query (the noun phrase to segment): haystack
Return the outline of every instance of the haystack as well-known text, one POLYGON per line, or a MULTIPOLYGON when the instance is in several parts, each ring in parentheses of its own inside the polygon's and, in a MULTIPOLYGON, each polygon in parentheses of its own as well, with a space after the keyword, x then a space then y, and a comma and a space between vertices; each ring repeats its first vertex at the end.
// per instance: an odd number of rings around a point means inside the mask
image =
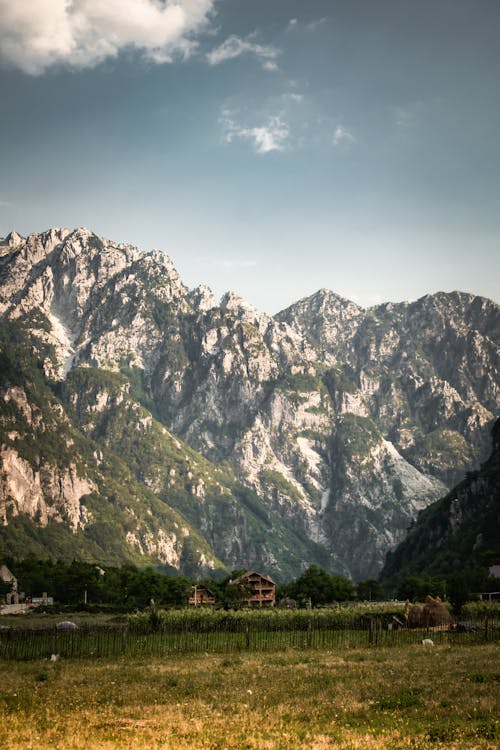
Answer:
POLYGON ((407 626, 410 628, 416 628, 422 626, 423 616, 423 605, 419 604, 415 604, 410 607, 408 612, 407 621, 407 626))
POLYGON ((425 599, 425 604, 416 604, 411 607, 408 613, 407 622, 408 627, 413 628, 424 628, 428 627, 449 626, 452 622, 452 618, 448 610, 439 597, 433 597, 429 595, 425 599))
POLYGON ((432 627, 444 625, 449 626, 452 622, 452 618, 449 611, 440 598, 427 595, 423 609, 424 625, 432 627))

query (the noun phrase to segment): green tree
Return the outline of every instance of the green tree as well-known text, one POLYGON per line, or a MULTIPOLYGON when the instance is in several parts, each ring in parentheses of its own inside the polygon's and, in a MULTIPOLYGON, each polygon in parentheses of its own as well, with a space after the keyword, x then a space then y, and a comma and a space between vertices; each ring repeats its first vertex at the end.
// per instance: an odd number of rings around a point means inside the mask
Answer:
POLYGON ((246 600, 251 596, 251 589, 243 582, 235 584, 231 582, 237 579, 247 571, 244 569, 240 570, 235 570, 229 575, 220 580, 207 580, 200 582, 204 585, 216 596, 217 605, 227 609, 239 609, 246 604, 246 600))
POLYGON ((305 606, 309 603, 314 607, 320 605, 328 604, 337 601, 346 601, 353 598, 354 590, 354 585, 350 580, 342 576, 332 576, 318 566, 312 564, 300 577, 288 585, 286 593, 289 596, 297 600, 301 606, 305 606))
POLYGON ((428 577, 410 576, 404 579, 397 592, 398 599, 407 599, 411 601, 424 601, 427 595, 445 597, 446 589, 446 583, 444 578, 436 577, 428 577))
POLYGON ((358 583, 356 587, 358 601, 380 601, 386 599, 386 594, 384 589, 378 581, 374 579, 366 579, 358 583))
POLYGON ((448 578, 446 586, 447 590, 447 597, 453 608, 454 614, 459 615, 464 605, 470 598, 471 591, 470 588, 470 576, 463 572, 456 572, 448 578))
POLYGON ((476 598, 478 593, 498 590, 498 580, 489 574, 489 569, 482 567, 467 571, 458 571, 450 575, 446 581, 446 587, 447 597, 451 604, 456 615, 459 615, 464 605, 468 602, 476 598))
POLYGON ((356 589, 352 581, 344 576, 337 575, 332 577, 334 588, 334 601, 341 602, 352 600, 354 598, 356 589))

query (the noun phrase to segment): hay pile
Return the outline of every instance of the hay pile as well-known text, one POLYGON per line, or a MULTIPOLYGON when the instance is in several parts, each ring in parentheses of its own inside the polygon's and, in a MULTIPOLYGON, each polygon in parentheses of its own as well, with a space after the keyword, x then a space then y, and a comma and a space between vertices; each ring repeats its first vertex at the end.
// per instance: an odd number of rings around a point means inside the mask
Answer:
POLYGON ((425 625, 433 626, 446 625, 450 625, 452 622, 452 618, 448 609, 439 597, 433 597, 429 595, 426 598, 426 602, 423 608, 423 612, 425 621, 425 625))
POLYGON ((410 607, 407 618, 407 624, 409 628, 448 626, 452 623, 452 618, 447 608, 439 597, 433 597, 429 595, 425 599, 425 604, 416 604, 410 607))
POLYGON ((423 605, 419 604, 415 604, 410 606, 407 617, 407 626, 410 628, 416 628, 422 626, 423 618, 423 605))

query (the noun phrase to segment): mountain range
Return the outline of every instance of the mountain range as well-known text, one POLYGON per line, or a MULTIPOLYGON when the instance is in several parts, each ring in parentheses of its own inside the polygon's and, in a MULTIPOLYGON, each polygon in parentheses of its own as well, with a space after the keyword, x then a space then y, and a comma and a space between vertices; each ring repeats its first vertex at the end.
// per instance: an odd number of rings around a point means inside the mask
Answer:
POLYGON ((17 556, 28 553, 111 562, 153 563, 194 576, 245 567, 261 569, 281 580, 299 573, 311 563, 360 579, 379 574, 387 552, 398 545, 420 511, 448 492, 449 488, 487 457, 490 428, 499 410, 499 307, 487 299, 459 292, 430 294, 412 303, 387 303, 366 309, 323 288, 272 317, 259 312, 231 291, 218 302, 208 287, 186 288, 167 254, 115 243, 82 228, 71 231, 56 228, 24 238, 13 232, 0 241, 0 552, 17 556))

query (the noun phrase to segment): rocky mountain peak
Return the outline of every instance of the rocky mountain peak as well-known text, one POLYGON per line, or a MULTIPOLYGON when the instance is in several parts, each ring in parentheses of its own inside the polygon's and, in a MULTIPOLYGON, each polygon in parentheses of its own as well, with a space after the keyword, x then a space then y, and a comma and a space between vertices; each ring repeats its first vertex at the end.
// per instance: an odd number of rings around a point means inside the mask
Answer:
POLYGON ((154 249, 149 253, 145 253, 145 258, 151 259, 151 262, 163 267, 167 270, 166 271, 177 278, 179 278, 179 274, 175 268, 172 260, 168 254, 163 251, 159 249, 154 249))
POLYGON ((319 348, 322 357, 326 362, 334 363, 348 340, 352 338, 363 318, 365 312, 359 306, 327 289, 323 288, 314 294, 299 301, 275 316, 276 320, 287 323, 304 338, 307 343, 312 349, 312 357, 319 348))
POLYGON ((363 310, 355 303, 345 298, 326 288, 322 288, 313 294, 298 301, 279 313, 275 316, 279 318, 298 314, 307 315, 305 314, 315 315, 319 314, 334 315, 338 314, 340 311, 349 310, 351 314, 355 314, 359 313, 363 310))
MULTIPOLYGON (((245 552, 259 548, 263 528, 254 536, 246 515, 233 497, 231 541, 223 536, 222 508, 209 502, 200 510, 205 491, 200 483, 178 481, 173 473, 165 486, 156 479, 165 461, 154 452, 163 428, 199 452, 193 462, 209 460, 230 468, 245 488, 240 503, 259 504, 260 519, 278 515, 296 544, 298 534, 312 560, 319 549, 337 570, 347 570, 359 577, 377 574, 386 550, 399 542, 416 514, 483 456, 489 427, 499 409, 500 318, 498 306, 489 300, 461 293, 429 295, 411 303, 388 303, 365 309, 325 288, 269 318, 232 291, 225 294, 218 305, 210 289, 202 285, 191 291, 184 286, 169 256, 157 250, 147 253, 131 245, 105 240, 83 227, 73 231, 54 229, 4 246, 0 263, 0 316, 5 326, 20 321, 32 352, 40 349, 45 376, 70 392, 68 414, 87 399, 85 430, 97 441, 103 441, 104 427, 113 421, 119 402, 108 395, 113 388, 132 402, 108 438, 128 451, 152 428, 153 414, 159 421, 148 457, 157 467, 145 475, 138 461, 137 479, 161 494, 161 504, 180 503, 200 533, 211 540, 213 554, 235 567, 246 564, 245 552)), ((16 431, 10 428, 5 439, 12 450, 16 431)), ((62 429, 79 429, 68 415, 62 429)), ((266 548, 266 560, 273 558, 272 545, 266 548)), ((141 549, 154 548, 141 541, 141 549)))
POLYGON ((217 303, 214 295, 211 289, 206 284, 202 284, 193 289, 189 294, 189 301, 193 307, 201 312, 205 312, 216 307, 217 303))
POLYGON ((24 239, 17 231, 13 230, 4 238, 0 240, 0 246, 9 248, 14 247, 22 243, 24 239))
POLYGON ((232 291, 227 291, 221 299, 220 306, 222 310, 226 310, 235 314, 245 321, 253 324, 258 323, 259 318, 259 314, 256 309, 239 295, 232 291))

